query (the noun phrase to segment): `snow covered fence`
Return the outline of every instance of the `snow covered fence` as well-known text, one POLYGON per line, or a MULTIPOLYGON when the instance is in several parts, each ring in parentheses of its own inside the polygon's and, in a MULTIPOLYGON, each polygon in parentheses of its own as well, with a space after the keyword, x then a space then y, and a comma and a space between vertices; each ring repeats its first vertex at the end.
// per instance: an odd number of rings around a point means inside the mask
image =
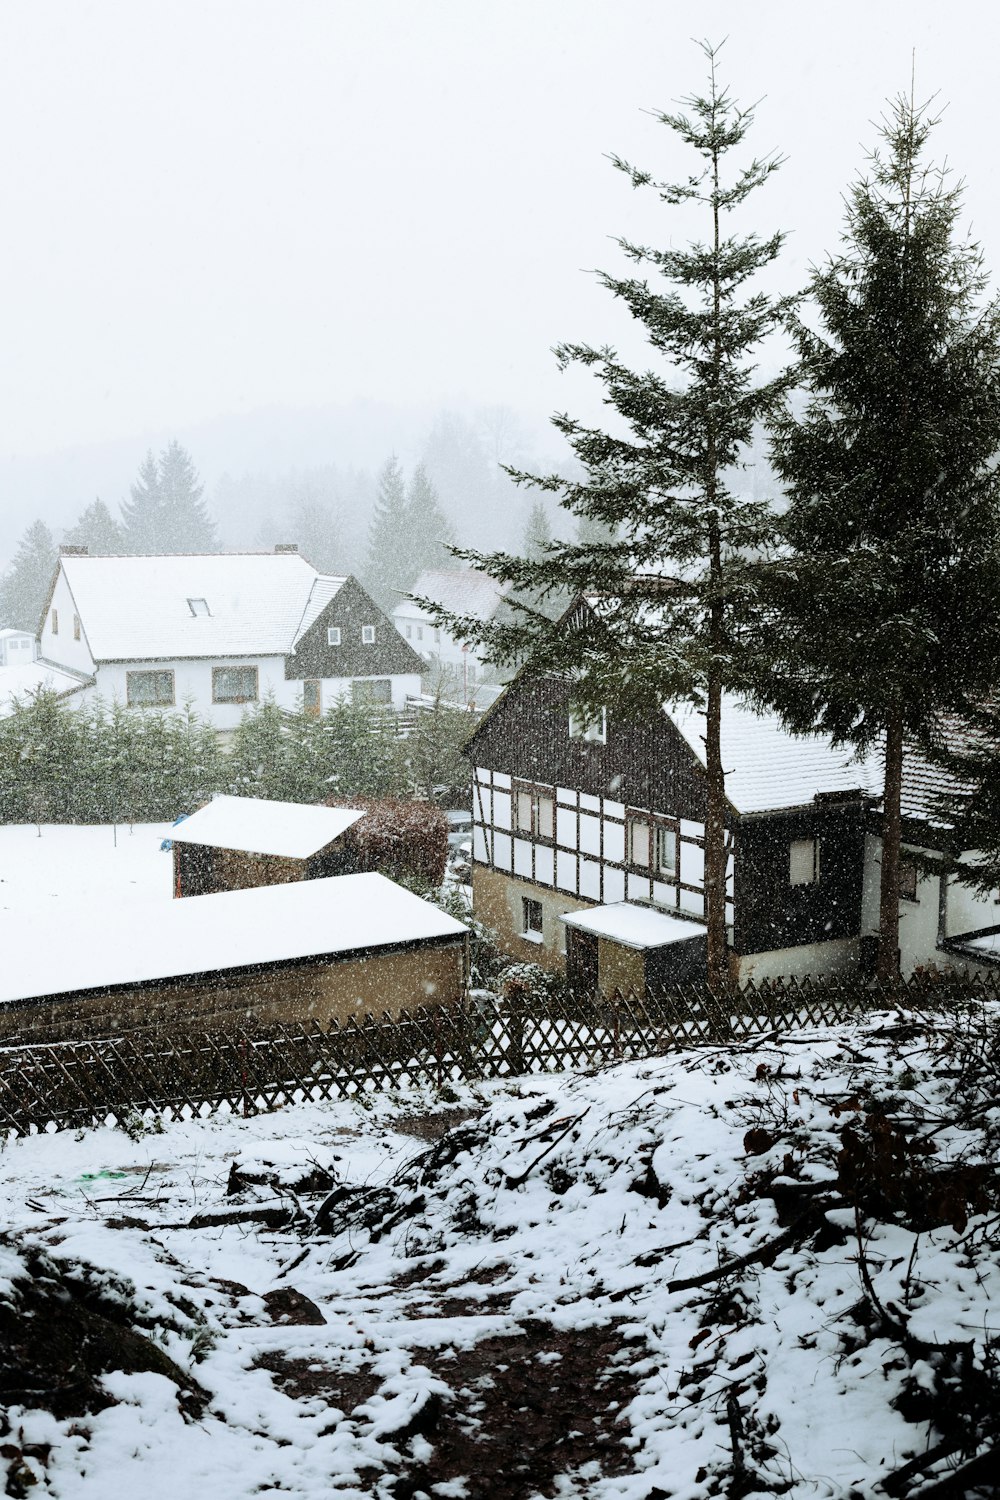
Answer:
POLYGON ((940 1011, 1000 997, 1000 981, 919 976, 888 989, 857 980, 792 982, 757 988, 750 984, 720 999, 698 986, 662 993, 568 996, 539 1005, 478 992, 456 1004, 331 1024, 244 1026, 195 1031, 160 1027, 118 1032, 87 1041, 57 1041, 26 1031, 0 1050, 0 1133, 16 1134, 110 1122, 122 1124, 139 1117, 191 1118, 219 1111, 252 1114, 307 1100, 332 1099, 426 1083, 439 1087, 460 1080, 597 1068, 617 1061, 661 1055, 677 1047, 766 1038, 804 1026, 835 1024, 891 1003, 940 1011))

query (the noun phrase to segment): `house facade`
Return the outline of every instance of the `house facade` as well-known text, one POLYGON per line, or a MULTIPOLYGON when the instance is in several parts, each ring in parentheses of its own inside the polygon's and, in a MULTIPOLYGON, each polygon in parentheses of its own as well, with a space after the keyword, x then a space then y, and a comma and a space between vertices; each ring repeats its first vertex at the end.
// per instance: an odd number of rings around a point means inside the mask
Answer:
POLYGON ((270 553, 129 557, 91 557, 82 549, 67 549, 60 558, 39 629, 40 656, 47 661, 92 680, 83 697, 101 696, 141 710, 191 706, 220 731, 232 731, 246 709, 268 698, 289 710, 300 705, 316 715, 343 698, 402 710, 408 697, 419 693, 422 661, 354 578, 322 575, 291 547, 270 553))
MULTIPOLYGON (((704 972, 704 842, 706 790, 702 718, 690 707, 666 708, 656 720, 639 722, 606 714, 588 725, 571 712, 569 682, 523 672, 483 718, 466 746, 473 763, 473 887, 476 916, 496 931, 511 957, 566 971, 580 983, 609 989, 685 980, 704 972)), ((861 960, 866 828, 877 784, 876 769, 820 737, 793 737, 777 722, 726 698, 723 710, 723 757, 727 770, 727 923, 733 978, 739 981, 857 971, 861 960)))
MULTIPOLYGON (((467 705, 472 702, 486 665, 482 652, 456 639, 448 631, 437 626, 414 597, 407 597, 394 608, 392 618, 398 632, 425 661, 425 672, 433 678, 437 678, 448 695, 467 705)), ((479 570, 429 570, 422 573, 413 586, 412 595, 424 598, 453 613, 486 621, 495 617, 509 591, 509 585, 502 584, 479 570)))
POLYGON ((31 632, 10 628, 0 629, 0 667, 6 667, 30 665, 34 660, 37 653, 37 643, 31 632))

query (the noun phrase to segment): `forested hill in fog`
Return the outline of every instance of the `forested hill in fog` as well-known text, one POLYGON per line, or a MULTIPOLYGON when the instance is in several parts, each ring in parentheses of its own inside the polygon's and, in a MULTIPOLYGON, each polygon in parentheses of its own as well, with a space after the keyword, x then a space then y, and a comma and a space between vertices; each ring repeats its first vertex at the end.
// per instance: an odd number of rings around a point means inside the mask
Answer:
MULTIPOLYGON (((356 566, 365 546, 379 469, 394 451, 408 470, 423 461, 460 540, 484 546, 515 546, 521 536, 532 498, 525 492, 514 492, 499 466, 503 462, 548 468, 560 462, 561 441, 546 420, 501 407, 443 409, 360 400, 353 403, 309 408, 273 407, 224 416, 178 431, 171 428, 37 456, 10 450, 0 457, 0 573, 10 561, 25 530, 35 520, 43 520, 57 539, 98 495, 116 516, 148 448, 158 451, 176 436, 192 456, 205 487, 205 500, 225 549, 269 545, 274 528, 285 533, 297 514, 320 505, 340 516, 344 531, 344 569, 356 566)), ((300 540, 305 551, 309 536, 280 535, 275 540, 300 540)))

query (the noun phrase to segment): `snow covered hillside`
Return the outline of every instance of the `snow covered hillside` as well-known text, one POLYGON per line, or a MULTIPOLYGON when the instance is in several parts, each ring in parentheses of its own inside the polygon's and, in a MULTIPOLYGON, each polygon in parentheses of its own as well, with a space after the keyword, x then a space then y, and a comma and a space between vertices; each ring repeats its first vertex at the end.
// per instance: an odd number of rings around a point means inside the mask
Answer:
POLYGON ((704 1049, 584 1075, 508 1080, 442 1098, 415 1094, 170 1126, 164 1133, 100 1131, 10 1141, 0 1156, 0 1399, 7 1494, 61 1497, 296 1496, 581 1497, 628 1500, 786 1494, 794 1497, 988 1493, 1000 1402, 996 1364, 998 1063, 999 1016, 978 1011, 954 1020, 885 1014, 860 1027, 773 1036, 754 1046, 704 1049))

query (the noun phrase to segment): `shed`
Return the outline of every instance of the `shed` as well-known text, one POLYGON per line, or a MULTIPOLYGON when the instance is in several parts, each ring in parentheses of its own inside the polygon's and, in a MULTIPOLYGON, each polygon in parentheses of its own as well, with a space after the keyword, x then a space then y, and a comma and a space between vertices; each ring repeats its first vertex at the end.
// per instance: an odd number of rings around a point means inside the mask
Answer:
POLYGON ((0 973, 0 1034, 10 1034, 27 1026, 67 1040, 107 1032, 109 1026, 125 1028, 188 1021, 197 1025, 328 1022, 459 1000, 465 987, 467 927, 378 873, 365 873, 130 906, 127 919, 111 928, 106 907, 87 904, 60 910, 57 935, 50 915, 39 913, 0 930, 5 962, 0 973))
POLYGON ((567 972, 572 987, 592 994, 597 988, 605 992, 630 991, 641 997, 648 987, 664 988, 705 979, 707 956, 707 930, 705 924, 638 903, 620 902, 568 913, 558 918, 567 928, 567 972))
POLYGON ((249 797, 219 796, 176 825, 170 836, 173 847, 175 896, 189 897, 328 877, 345 872, 347 855, 335 847, 340 836, 364 815, 362 810, 295 803, 249 797))

